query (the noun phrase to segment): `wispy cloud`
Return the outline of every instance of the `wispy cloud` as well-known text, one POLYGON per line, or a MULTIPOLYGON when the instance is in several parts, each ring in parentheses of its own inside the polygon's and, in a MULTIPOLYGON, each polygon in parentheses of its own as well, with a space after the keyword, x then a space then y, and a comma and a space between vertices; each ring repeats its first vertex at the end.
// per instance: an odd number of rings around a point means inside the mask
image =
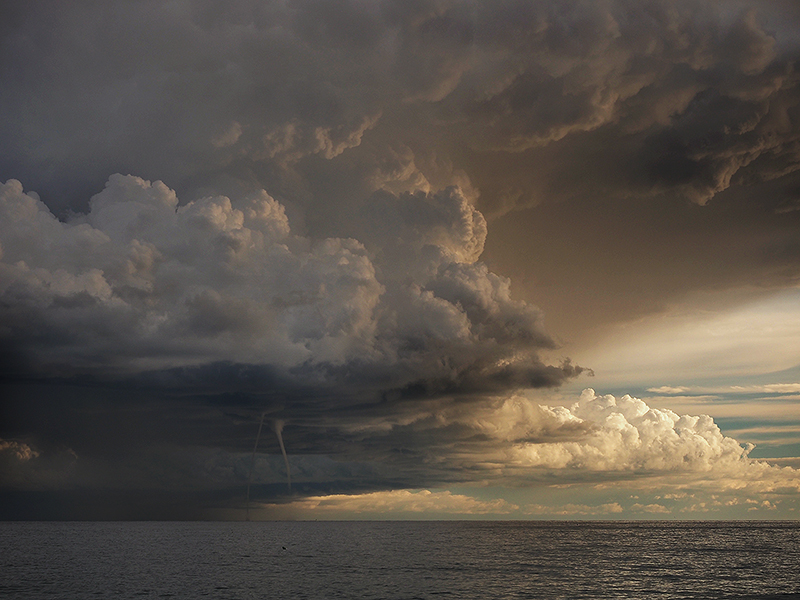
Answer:
POLYGON ((526 515, 563 516, 613 515, 622 513, 625 509, 617 502, 598 505, 568 504, 553 506, 540 505, 536 504, 525 506, 522 512, 526 515))
POLYGON ((348 495, 342 494, 308 497, 280 505, 266 504, 260 506, 271 513, 286 514, 295 514, 310 518, 323 517, 327 514, 353 513, 359 514, 388 515, 410 513, 419 516, 426 514, 482 515, 487 514, 505 515, 520 508, 501 499, 485 501, 461 494, 454 494, 448 491, 412 490, 392 490, 359 494, 348 495))

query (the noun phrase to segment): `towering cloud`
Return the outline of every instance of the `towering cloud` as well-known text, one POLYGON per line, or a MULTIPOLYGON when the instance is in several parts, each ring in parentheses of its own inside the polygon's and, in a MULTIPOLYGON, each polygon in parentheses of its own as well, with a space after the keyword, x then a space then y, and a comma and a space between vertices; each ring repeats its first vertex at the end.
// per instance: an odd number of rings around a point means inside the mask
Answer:
MULTIPOLYGON (((558 351, 536 302, 547 299, 581 325, 654 310, 664 299, 707 287, 795 286, 800 267, 797 239, 800 156, 797 12, 789 3, 650 0, 582 2, 547 0, 295 1, 233 0, 222 7, 204 0, 46 4, 5 1, 0 34, 0 348, 4 390, 14 398, 0 428, 2 460, 14 488, 63 485, 58 465, 79 488, 225 489, 227 503, 252 475, 253 497, 275 500, 291 472, 292 492, 313 497, 307 506, 418 506, 474 512, 541 514, 539 505, 475 500, 459 494, 396 491, 461 483, 517 486, 556 480, 650 479, 688 473, 700 478, 723 472, 739 483, 750 477, 791 488, 796 472, 780 472, 754 461, 708 417, 680 416, 627 396, 617 399, 587 391, 572 408, 541 405, 521 394, 562 384, 587 372, 558 351), (260 417, 275 425, 279 440, 264 441, 264 456, 250 454, 260 417), (355 504, 337 494, 350 491, 373 493, 355 504), (508 272, 523 274, 512 290, 508 272)), ((619 498, 572 504, 575 513, 615 513, 619 498)))
POLYGON ((35 195, 25 194, 16 180, 3 185, 0 195, 2 257, 3 341, 29 359, 32 371, 64 374, 116 372, 130 373, 223 362, 270 366, 287 373, 301 367, 305 377, 314 372, 320 386, 382 377, 382 388, 440 386, 453 391, 528 385, 555 385, 581 371, 571 366, 549 367, 537 360, 537 349, 553 347, 535 308, 510 298, 509 283, 477 262, 486 234, 485 220, 454 187, 433 195, 381 196, 367 213, 368 248, 353 238, 310 239, 292 234, 284 208, 263 190, 234 201, 225 196, 206 197, 181 206, 174 192, 163 184, 115 174, 102 192, 92 197, 89 213, 61 223, 35 195))

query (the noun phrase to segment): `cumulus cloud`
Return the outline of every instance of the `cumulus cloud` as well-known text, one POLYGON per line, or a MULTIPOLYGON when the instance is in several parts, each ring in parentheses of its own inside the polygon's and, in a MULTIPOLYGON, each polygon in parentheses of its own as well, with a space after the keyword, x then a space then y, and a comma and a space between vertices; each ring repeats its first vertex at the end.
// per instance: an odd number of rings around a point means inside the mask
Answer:
POLYGON ((747 469, 746 457, 752 446, 742 447, 736 440, 724 436, 711 418, 706 415, 694 416, 686 415, 680 416, 669 410, 650 408, 641 400, 626 395, 619 399, 611 395, 597 396, 593 390, 587 388, 570 410, 571 417, 593 424, 596 428, 579 441, 522 445, 515 450, 515 459, 533 467, 578 468, 593 471, 634 471, 645 472, 676 471, 709 471, 713 469, 747 469))
POLYGON ((377 432, 405 428, 411 430, 442 430, 442 445, 451 445, 452 456, 464 459, 472 452, 471 459, 486 465, 492 464, 498 469, 497 473, 540 472, 552 470, 582 474, 593 472, 646 475, 667 472, 704 472, 724 470, 744 474, 751 464, 746 457, 753 445, 742 446, 732 438, 724 436, 709 415, 679 415, 669 410, 651 408, 641 400, 626 395, 618 399, 611 395, 599 396, 588 388, 571 408, 545 406, 521 397, 502 398, 476 406, 465 406, 456 402, 419 407, 418 412, 392 420, 387 418, 359 424, 361 430, 371 429, 377 432))
MULTIPOLYGON (((328 359, 338 341, 347 338, 345 344, 358 344, 358 337, 369 336, 373 311, 382 290, 362 245, 352 240, 327 240, 294 253, 285 242, 290 230, 282 207, 264 192, 247 198, 237 210, 226 197, 205 198, 179 208, 175 194, 160 182, 151 184, 135 177, 112 176, 106 189, 92 199, 90 214, 69 224, 59 222, 41 202, 23 193, 19 184, 13 181, 3 186, 3 289, 7 310, 25 316, 44 330, 39 352, 53 352, 52 361, 101 365, 115 362, 125 354, 127 363, 154 357, 154 368, 162 357, 164 366, 218 360, 296 364, 308 358, 318 347, 321 360, 328 359), (109 354, 124 339, 125 349, 109 354), (49 343, 61 334, 61 343, 49 343)), ((9 320, 12 340, 25 334, 9 320)))
POLYGON ((159 181, 152 183, 133 176, 116 175, 91 199, 89 212, 62 223, 34 194, 25 194, 19 182, 11 179, 0 191, 2 261, 3 339, 38 365, 66 373, 111 368, 130 373, 219 362, 266 365, 288 372, 291 368, 323 369, 322 378, 347 365, 350 371, 384 372, 389 389, 412 385, 465 391, 520 386, 554 385, 581 372, 577 366, 546 366, 537 359, 537 350, 555 345, 542 328, 539 310, 511 297, 508 280, 492 273, 477 260, 487 231, 484 219, 454 187, 436 194, 383 195, 382 209, 370 212, 367 246, 352 238, 311 239, 293 234, 283 206, 262 190, 233 200, 225 196, 206 197, 181 205, 174 191, 159 181))
POLYGON ((598 395, 588 388, 571 407, 545 406, 519 396, 490 399, 469 403, 444 398, 381 410, 381 414, 341 415, 326 419, 325 427, 348 441, 336 451, 352 460, 363 455, 410 478, 421 477, 432 484, 457 481, 475 484, 531 485, 546 482, 625 481, 670 488, 690 483, 702 489, 737 490, 744 494, 758 494, 782 488, 797 490, 800 480, 795 469, 774 467, 747 457, 753 446, 724 435, 710 416, 679 415, 673 411, 649 407, 641 400, 627 396, 598 395))
MULTIPOLYGON (((521 397, 487 399, 471 403, 442 399, 383 406, 378 413, 349 412, 330 415, 322 422, 296 422, 286 433, 293 480, 301 490, 305 485, 312 498, 287 499, 288 504, 269 506, 269 510, 296 510, 308 516, 314 513, 429 510, 450 512, 564 516, 614 515, 627 512, 656 515, 673 514, 706 501, 708 511, 721 512, 748 500, 789 506, 800 489, 800 476, 795 468, 775 466, 746 456, 752 447, 723 434, 710 417, 685 415, 653 408, 630 396, 619 398, 586 390, 570 408, 543 406, 521 397), (447 485, 544 489, 564 488, 555 500, 514 506, 477 505, 465 511, 449 496, 428 498, 398 489, 418 489, 420 481, 433 488, 447 485), (631 489, 641 491, 634 503, 618 494, 631 489), (581 495, 594 498, 594 502, 576 502, 581 495)), ((285 475, 276 443, 270 456, 257 460, 253 486, 264 494, 280 494, 285 475)), ((240 482, 245 475, 246 453, 215 456, 216 469, 227 463, 226 473, 237 464, 240 482)))

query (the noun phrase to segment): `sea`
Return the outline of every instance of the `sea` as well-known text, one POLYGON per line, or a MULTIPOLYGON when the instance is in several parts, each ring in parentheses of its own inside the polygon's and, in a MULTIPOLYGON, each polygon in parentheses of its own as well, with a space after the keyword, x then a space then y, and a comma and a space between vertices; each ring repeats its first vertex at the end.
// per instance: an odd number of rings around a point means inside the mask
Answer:
POLYGON ((318 522, 0 522, 0 598, 71 599, 211 598, 218 599, 464 599, 732 598, 773 599, 800 598, 800 522, 745 522, 383 521, 318 522))

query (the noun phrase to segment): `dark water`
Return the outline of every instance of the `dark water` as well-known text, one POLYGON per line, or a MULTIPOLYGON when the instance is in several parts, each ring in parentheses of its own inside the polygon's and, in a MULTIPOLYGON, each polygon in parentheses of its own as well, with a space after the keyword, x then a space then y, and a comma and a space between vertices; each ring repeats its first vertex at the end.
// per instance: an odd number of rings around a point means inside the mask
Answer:
POLYGON ((306 522, 218 523, 102 522, 48 523, 0 522, 0 598, 46 598, 69 599, 110 598, 174 598, 267 599, 340 598, 393 599, 430 598, 762 598, 800 598, 800 522, 626 522, 306 522))

